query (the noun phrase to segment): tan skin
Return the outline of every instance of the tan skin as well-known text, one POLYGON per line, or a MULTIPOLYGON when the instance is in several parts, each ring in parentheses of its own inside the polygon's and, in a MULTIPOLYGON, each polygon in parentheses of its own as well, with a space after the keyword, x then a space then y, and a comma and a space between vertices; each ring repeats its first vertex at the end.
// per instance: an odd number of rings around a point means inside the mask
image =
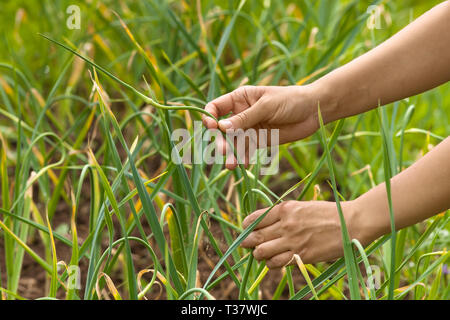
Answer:
MULTIPOLYGON (((208 103, 205 109, 216 117, 233 115, 216 123, 212 118, 202 117, 206 128, 218 128, 222 130, 255 128, 280 129, 280 143, 287 143, 310 136, 318 129, 317 105, 320 104, 325 123, 371 110, 380 103, 384 105, 429 90, 450 80, 450 1, 445 1, 429 11, 382 44, 347 64, 337 69, 311 84, 304 86, 247 86, 241 87, 208 103)), ((340 225, 335 202, 319 201, 286 201, 274 207, 241 245, 247 248, 255 248, 253 254, 256 260, 266 260, 268 268, 279 268, 291 262, 293 254, 299 254, 305 264, 332 260, 343 255, 340 225)), ((450 208, 450 138, 447 138, 409 168, 392 178, 391 186, 396 228, 400 229, 414 224, 450 208)), ((342 203, 345 219, 351 238, 356 238, 364 245, 391 231, 386 190, 384 182, 354 200, 342 203)), ((266 210, 262 209, 251 213, 243 222, 244 229, 266 210)), ((226 167, 233 170, 237 166, 232 160, 226 167)))

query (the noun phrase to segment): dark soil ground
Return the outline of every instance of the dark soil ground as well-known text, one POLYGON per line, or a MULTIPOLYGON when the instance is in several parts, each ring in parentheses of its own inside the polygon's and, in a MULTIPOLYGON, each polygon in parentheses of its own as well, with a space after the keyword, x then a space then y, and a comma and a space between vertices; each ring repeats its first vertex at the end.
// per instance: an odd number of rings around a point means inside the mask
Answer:
MULTIPOLYGON (((20 279, 18 292, 22 297, 33 299, 45 296, 48 292, 49 280, 43 268, 29 256, 25 253, 20 279)), ((205 235, 200 242, 198 271, 201 285, 205 282, 215 264, 219 260, 217 255, 205 235)), ((262 282, 260 295, 261 299, 270 299, 278 285, 282 275, 282 270, 270 270, 262 282)), ((135 266, 136 273, 146 268, 151 268, 152 262, 146 248, 135 242, 130 242, 135 266)), ((238 299, 239 292, 234 282, 228 277, 210 292, 217 299, 238 299)), ((56 211, 52 221, 53 229, 66 230, 70 224, 70 207, 62 201, 56 211)), ((77 232, 81 244, 89 233, 89 201, 85 201, 86 207, 81 207, 77 215, 77 232)), ((124 274, 120 262, 117 267, 109 275, 124 299, 127 296, 122 289, 124 285, 124 274)), ((68 266, 71 256, 71 248, 56 239, 55 241, 58 261, 64 261, 68 266)), ((40 257, 45 257, 45 249, 38 232, 34 232, 33 236, 29 238, 28 244, 40 257)), ((227 246, 218 223, 210 219, 210 229, 221 248, 222 252, 226 252, 227 246)), ((3 245, 4 239, 0 236, 0 265, 2 286, 6 288, 6 273, 4 247, 3 245)), ((81 274, 81 284, 80 297, 84 294, 88 263, 87 258, 82 258, 79 263, 81 274)), ((298 269, 294 269, 293 275, 297 290, 306 284, 298 269)), ((157 285, 147 296, 150 300, 158 297, 157 285)), ((59 289, 57 297, 63 299, 65 295, 64 289, 59 289)), ((288 299, 288 290, 286 286, 282 299, 288 299)), ((143 224, 145 230, 147 234, 151 233, 149 225, 143 224)), ((146 279, 151 277, 151 272, 143 276, 146 279)), ((121 233, 116 223, 116 235, 121 233)), ((221 273, 226 269, 222 267, 217 274, 221 273)), ((104 249, 108 243, 105 238, 104 249)), ((165 299, 164 293, 159 299, 165 299)), ((65 234, 69 240, 71 235, 65 234)), ((156 244, 151 246, 156 249, 156 244)), ((137 233, 132 235, 139 236, 137 233)))
MULTIPOLYGON (((49 280, 43 268, 29 256, 25 253, 20 278, 18 294, 26 298, 33 299, 45 296, 48 292, 49 280)), ((200 285, 205 282, 219 258, 205 235, 200 241, 198 266, 200 285)), ((80 246, 89 234, 89 200, 90 187, 86 184, 77 214, 76 220, 78 237, 80 246)), ((282 270, 270 270, 261 283, 260 299, 271 299, 282 277, 282 270)), ((70 219, 71 209, 68 204, 61 200, 51 222, 53 230, 70 230, 70 219)), ((136 273, 144 269, 152 267, 152 261, 146 248, 137 242, 130 242, 136 273)), ((239 294, 237 287, 231 278, 229 276, 210 292, 216 299, 237 299, 239 294)), ((125 284, 124 274, 120 261, 117 266, 109 275, 123 297, 127 297, 122 288, 125 284)), ((71 248, 56 239, 55 242, 58 261, 64 261, 68 266, 71 258, 71 248)), ((45 249, 38 232, 34 232, 32 237, 29 237, 27 244, 41 257, 45 257, 45 249)), ((218 223, 211 219, 209 223, 212 232, 223 253, 228 248, 218 223)), ((6 272, 3 236, 0 232, 0 262, 1 286, 6 288, 6 272)), ((84 286, 88 269, 88 258, 82 258, 79 264, 81 275, 81 289, 79 293, 82 298, 84 294, 84 286)), ((298 181, 281 181, 274 176, 276 184, 273 190, 276 194, 281 194, 298 181)), ((307 284, 298 269, 294 268, 293 274, 296 291, 307 284)), ((151 172, 157 172, 160 165, 160 160, 157 155, 154 159, 147 159, 145 166, 151 172)), ((291 170, 290 165, 282 159, 280 163, 280 172, 291 170)), ((39 191, 35 186, 32 193, 36 203, 40 206, 39 191)), ((158 297, 157 286, 155 286, 154 292, 150 292, 147 296, 149 299, 158 297)), ((147 223, 142 222, 146 234, 150 234, 151 230, 147 223)), ((112 217, 115 223, 116 235, 120 235, 121 231, 118 223, 112 217)), ((288 299, 288 290, 287 285, 281 297, 281 299, 288 299)), ((65 293, 62 288, 58 292, 58 298, 65 298, 65 293)), ((289 198, 295 198, 301 191, 296 189, 289 198)), ((102 249, 104 250, 109 245, 105 235, 102 249)), ((150 239, 151 246, 160 257, 156 244, 152 244, 150 239)), ((216 274, 219 275, 226 270, 223 266, 216 274)), ((143 279, 150 279, 152 273, 147 273, 143 279)), ((132 235, 141 237, 136 230, 132 235)), ((43 207, 38 207, 40 212, 45 211, 43 207)), ((66 234, 67 239, 71 239, 71 234, 66 234)), ((323 189, 328 189, 328 185, 324 184, 323 189)), ((165 299, 164 293, 158 298, 165 299)), ((169 239, 168 231, 165 239, 169 239)), ((231 259, 229 264, 233 264, 231 259)))

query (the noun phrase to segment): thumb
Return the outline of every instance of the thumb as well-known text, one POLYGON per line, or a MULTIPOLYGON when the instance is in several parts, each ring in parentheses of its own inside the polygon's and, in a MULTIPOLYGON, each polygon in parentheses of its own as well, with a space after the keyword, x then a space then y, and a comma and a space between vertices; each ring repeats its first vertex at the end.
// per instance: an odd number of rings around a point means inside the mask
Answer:
POLYGON ((223 131, 225 131, 228 129, 243 129, 243 130, 254 127, 255 125, 264 120, 267 115, 261 108, 263 104, 263 99, 259 99, 255 104, 235 115, 223 120, 220 120, 218 123, 219 128, 223 131))

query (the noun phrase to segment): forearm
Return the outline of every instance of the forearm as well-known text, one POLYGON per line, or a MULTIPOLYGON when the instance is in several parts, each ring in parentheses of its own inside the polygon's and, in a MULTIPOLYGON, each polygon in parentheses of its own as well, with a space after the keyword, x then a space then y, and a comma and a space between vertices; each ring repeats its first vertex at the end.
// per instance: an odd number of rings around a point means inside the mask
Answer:
POLYGON ((361 113, 377 107, 379 103, 383 105, 423 92, 446 82, 450 80, 450 2, 446 1, 435 7, 426 13, 392 37, 377 47, 347 64, 326 75, 311 85, 316 88, 317 99, 320 103, 323 116, 326 123, 342 118, 361 113))
MULTIPOLYGON (((424 220, 436 214, 444 211, 450 207, 450 136, 414 164, 391 179, 391 192, 396 230, 400 229, 424 220)), ((391 231, 388 202, 385 184, 383 183, 370 190, 358 198, 354 200, 355 212, 352 223, 355 236, 363 240, 366 244, 391 231)))

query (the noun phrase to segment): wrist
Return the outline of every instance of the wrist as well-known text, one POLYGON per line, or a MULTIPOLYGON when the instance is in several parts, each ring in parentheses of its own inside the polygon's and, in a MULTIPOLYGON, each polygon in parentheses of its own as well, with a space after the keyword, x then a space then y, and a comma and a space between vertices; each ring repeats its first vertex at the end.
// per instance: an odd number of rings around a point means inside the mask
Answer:
POLYGON ((308 85, 309 90, 310 94, 311 106, 311 111, 319 127, 318 108, 320 105, 320 110, 324 124, 327 124, 336 120, 340 118, 340 112, 339 107, 340 103, 339 94, 336 90, 332 90, 332 87, 325 81, 321 81, 320 79, 308 85))
POLYGON ((366 207, 360 202, 359 198, 351 201, 347 201, 342 203, 344 214, 350 239, 356 239, 364 246, 368 245, 373 241, 378 238, 378 234, 376 225, 371 221, 370 217, 367 213, 366 207))
POLYGON ((317 102, 320 102, 320 107, 323 119, 325 124, 329 123, 333 121, 362 113, 367 111, 376 106, 372 102, 370 88, 366 81, 353 77, 342 67, 335 70, 312 83, 311 86, 316 100, 315 109, 317 114, 317 102))
POLYGON ((361 242, 364 246, 369 244, 381 236, 389 232, 390 230, 390 224, 384 220, 389 214, 384 208, 372 203, 374 202, 365 193, 356 199, 351 201, 352 205, 352 213, 350 225, 351 232, 350 233, 361 242))

